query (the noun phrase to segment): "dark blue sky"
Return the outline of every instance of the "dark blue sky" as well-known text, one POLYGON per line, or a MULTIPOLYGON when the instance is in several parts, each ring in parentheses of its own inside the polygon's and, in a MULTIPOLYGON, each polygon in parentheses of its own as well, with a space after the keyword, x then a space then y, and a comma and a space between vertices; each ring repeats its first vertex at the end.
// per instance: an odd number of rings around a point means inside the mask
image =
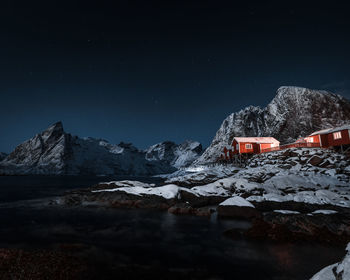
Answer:
POLYGON ((89 136, 106 139, 113 143, 128 141, 141 148, 166 140, 180 142, 186 139, 199 140, 205 147, 209 144, 224 118, 231 113, 249 105, 265 106, 274 96, 277 88, 282 85, 292 85, 331 90, 350 98, 350 22, 347 8, 339 2, 324 4, 309 1, 307 5, 297 1, 247 1, 241 5, 220 1, 71 1, 10 1, 3 1, 0 11, 0 97, 0 151, 9 152, 17 145, 58 120, 62 120, 66 131, 78 136, 89 136))

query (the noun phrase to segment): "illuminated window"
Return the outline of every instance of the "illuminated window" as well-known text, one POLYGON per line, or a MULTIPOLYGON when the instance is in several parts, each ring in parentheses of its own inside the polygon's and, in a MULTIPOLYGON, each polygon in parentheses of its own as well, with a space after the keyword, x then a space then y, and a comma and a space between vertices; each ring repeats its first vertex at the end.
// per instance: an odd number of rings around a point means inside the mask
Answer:
POLYGON ((333 137, 336 141, 336 139, 341 139, 342 138, 341 133, 342 132, 336 132, 334 134, 333 132, 333 137))
POLYGON ((245 145, 246 149, 252 149, 252 144, 247 144, 245 145))
POLYGON ((309 137, 311 138, 308 138, 308 142, 313 143, 314 141, 313 137, 309 137))

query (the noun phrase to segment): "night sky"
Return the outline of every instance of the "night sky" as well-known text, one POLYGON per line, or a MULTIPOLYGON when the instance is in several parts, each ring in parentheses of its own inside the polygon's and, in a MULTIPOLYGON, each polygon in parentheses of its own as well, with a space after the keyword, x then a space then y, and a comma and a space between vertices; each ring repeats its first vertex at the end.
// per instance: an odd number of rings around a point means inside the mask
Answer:
POLYGON ((224 118, 231 113, 249 105, 265 106, 273 98, 278 87, 284 85, 292 85, 334 91, 350 98, 350 10, 339 2, 329 1, 326 6, 318 2, 302 1, 310 4, 294 1, 240 1, 246 4, 218 1, 69 1, 22 1, 8 0, 0 3, 0 98, 0 151, 9 152, 17 145, 57 121, 62 120, 66 131, 82 137, 87 136, 106 139, 112 143, 131 142, 141 148, 166 140, 181 142, 187 139, 198 140, 205 146, 209 144, 224 118))

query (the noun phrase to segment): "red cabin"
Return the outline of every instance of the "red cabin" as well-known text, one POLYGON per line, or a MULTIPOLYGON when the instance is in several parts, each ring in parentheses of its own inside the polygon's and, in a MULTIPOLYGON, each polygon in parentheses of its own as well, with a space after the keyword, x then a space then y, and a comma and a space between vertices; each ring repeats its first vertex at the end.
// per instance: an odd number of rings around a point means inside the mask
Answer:
POLYGON ((315 141, 315 143, 320 143, 320 146, 323 148, 333 147, 346 145, 350 145, 350 125, 346 125, 339 127, 326 129, 314 132, 309 136, 304 139, 307 141, 311 141, 309 142, 315 141))
POLYGON ((276 148, 280 147, 279 146, 279 141, 272 137, 235 137, 233 140, 232 144, 233 148, 233 154, 243 154, 252 153, 257 154, 262 152, 267 149, 276 148))
POLYGON ((233 156, 233 152, 232 147, 228 146, 225 146, 223 150, 223 154, 221 154, 220 159, 223 160, 227 161, 232 160, 233 156))

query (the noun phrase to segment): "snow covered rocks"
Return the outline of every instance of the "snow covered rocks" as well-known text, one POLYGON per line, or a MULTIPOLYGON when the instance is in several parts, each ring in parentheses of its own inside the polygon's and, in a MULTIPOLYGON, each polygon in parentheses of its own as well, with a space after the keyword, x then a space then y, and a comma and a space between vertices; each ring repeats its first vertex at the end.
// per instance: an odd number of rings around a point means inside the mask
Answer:
POLYGON ((346 250, 347 252, 343 260, 338 263, 330 265, 326 267, 313 276, 310 280, 346 280, 350 279, 350 242, 347 246, 346 250))
POLYGON ((87 189, 76 190, 68 193, 64 196, 62 200, 65 205, 74 206, 99 206, 117 208, 130 208, 161 209, 165 210, 167 209, 176 203, 179 192, 179 187, 175 185, 169 185, 156 187, 152 184, 143 183, 138 181, 118 181, 116 182, 102 183, 87 189))
POLYGON ((229 198, 221 203, 220 203, 218 207, 217 206, 218 215, 222 217, 241 218, 248 218, 248 219, 261 216, 260 212, 257 211, 252 203, 243 198, 238 196, 234 196, 234 197, 229 198))
POLYGON ((176 214, 191 214, 201 216, 210 216, 212 211, 210 205, 216 205, 227 198, 227 194, 220 183, 206 185, 199 191, 194 188, 190 189, 171 184, 156 186, 153 184, 149 184, 136 181, 117 181, 115 182, 101 183, 88 189, 76 190, 68 193, 58 202, 71 206, 100 206, 118 208, 147 208, 167 210, 171 213, 176 214))

